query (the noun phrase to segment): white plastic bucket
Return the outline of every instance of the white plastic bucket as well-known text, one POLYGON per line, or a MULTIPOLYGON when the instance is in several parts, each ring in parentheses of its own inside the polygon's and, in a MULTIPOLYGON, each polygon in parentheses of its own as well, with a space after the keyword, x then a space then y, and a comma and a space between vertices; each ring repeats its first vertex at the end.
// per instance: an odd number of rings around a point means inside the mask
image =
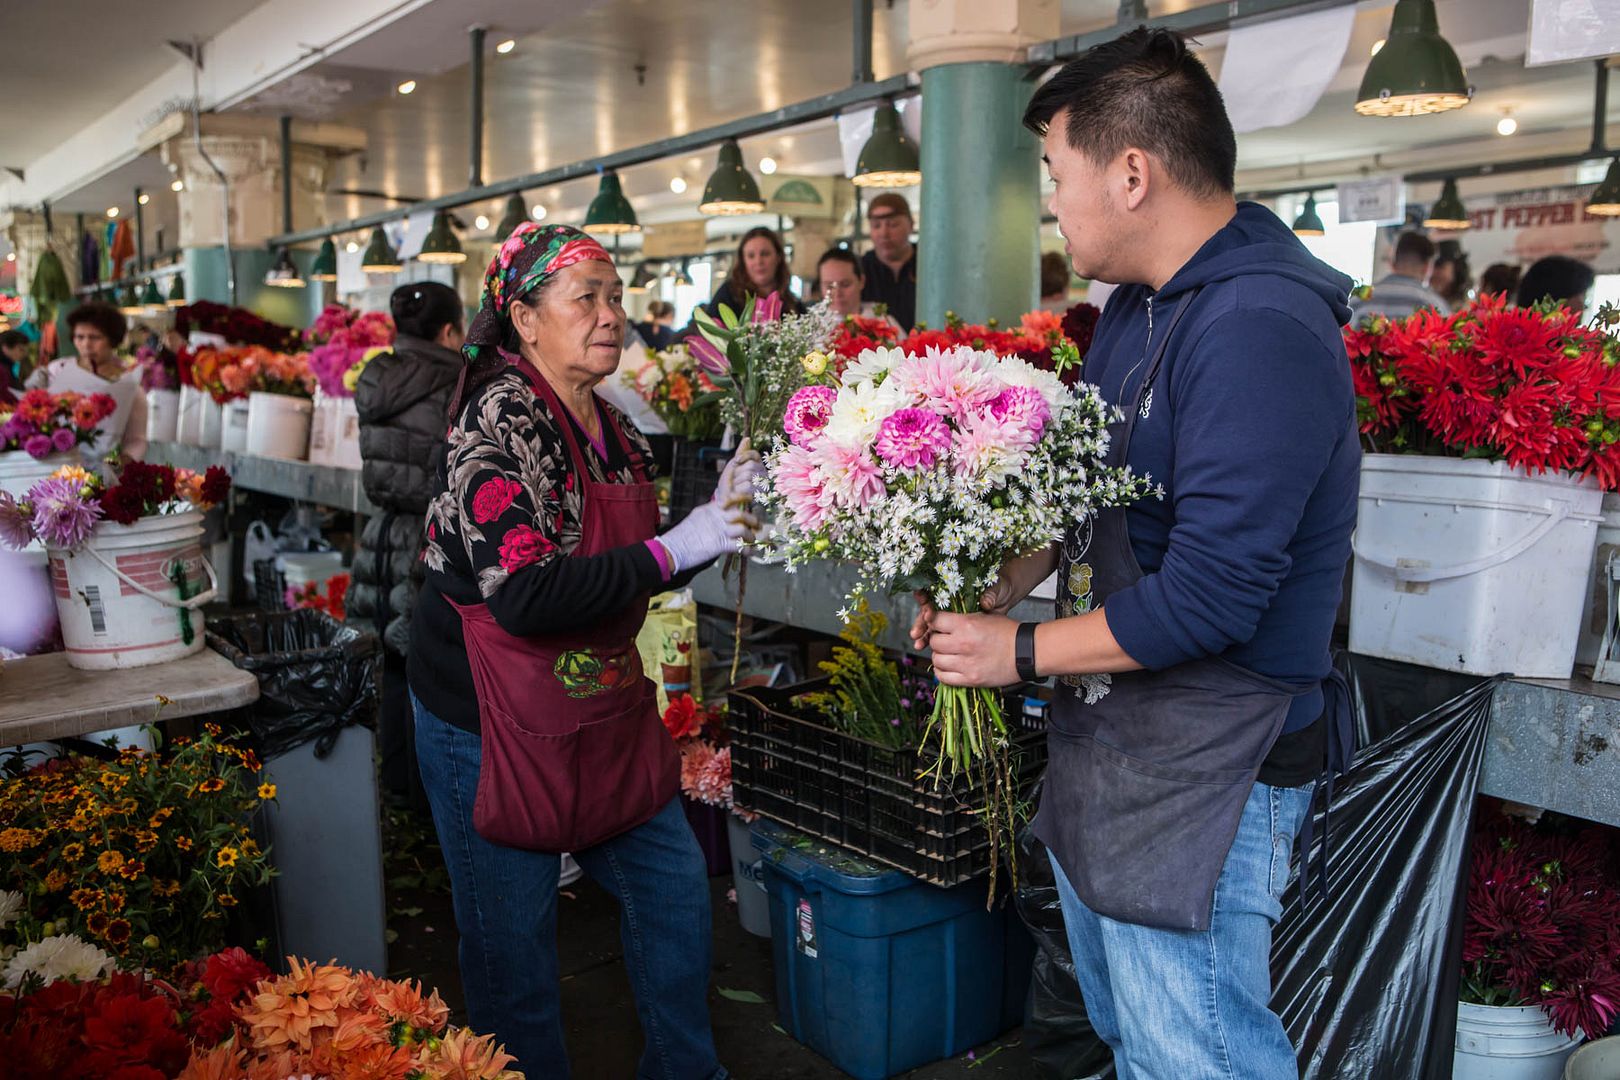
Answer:
POLYGON ((178 409, 174 441, 180 445, 195 446, 200 445, 202 432, 202 402, 207 399, 207 395, 194 387, 185 384, 179 392, 178 409))
POLYGON ((176 441, 180 409, 180 391, 155 389, 146 392, 147 412, 147 437, 149 441, 176 441))
POLYGON ((313 583, 319 587, 323 594, 328 579, 343 572, 343 556, 340 551, 287 553, 279 556, 278 560, 286 586, 291 590, 313 583))
POLYGON ((734 813, 727 816, 727 827, 740 923, 745 931, 756 936, 771 938, 769 898, 764 882, 761 855, 751 842, 749 825, 734 813))
POLYGON ((1501 463, 1433 457, 1372 454, 1363 458, 1355 552, 1349 643, 1350 651, 1482 676, 1508 671, 1526 677, 1565 678, 1572 672, 1582 602, 1591 566, 1602 495, 1595 481, 1550 474, 1532 476, 1501 463))
POLYGON ((1576 664, 1596 665, 1609 609, 1607 593, 1607 565, 1611 557, 1620 552, 1620 494, 1605 493, 1602 504, 1602 521, 1598 526, 1590 579, 1580 623, 1576 657, 1576 664))
POLYGON ((201 393, 200 412, 200 431, 197 446, 206 449, 218 449, 222 448, 223 430, 223 406, 206 393, 201 393))
POLYGON ((226 452, 240 453, 246 451, 248 443, 249 402, 244 399, 237 399, 226 404, 222 410, 222 426, 221 449, 226 452))
POLYGON ((1459 1002, 1452 1080, 1561 1080, 1566 1060, 1582 1040, 1558 1033, 1542 1010, 1536 1006, 1498 1007, 1459 1002))
POLYGON ((137 667, 171 661, 199 651, 204 645, 204 618, 200 608, 216 596, 218 580, 201 550, 202 515, 195 510, 178 514, 149 516, 129 526, 99 522, 87 543, 77 551, 49 548, 52 581, 68 662, 77 669, 96 670, 137 667), (188 597, 182 600, 171 576, 177 565, 184 568, 188 597))
POLYGON ((303 461, 308 453, 310 428, 313 406, 310 399, 255 391, 249 397, 247 452, 256 455, 303 461))
POLYGON ((353 398, 330 398, 330 410, 333 416, 333 442, 329 463, 340 468, 360 470, 362 464, 357 407, 353 398))
POLYGON ((1620 1080, 1620 1036, 1611 1036, 1591 1042, 1577 1050, 1567 1059, 1562 1080, 1620 1080))
MULTIPOLYGON (((49 455, 42 459, 35 459, 24 450, 0 452, 0 489, 10 494, 16 499, 22 499, 33 486, 63 466, 80 464, 80 457, 73 451, 49 455)), ((32 561, 43 568, 44 562, 44 546, 37 539, 22 550, 32 561)))
POLYGON ((318 388, 313 400, 310 431, 308 460, 313 464, 324 465, 332 464, 338 416, 333 405, 335 399, 326 397, 318 388))

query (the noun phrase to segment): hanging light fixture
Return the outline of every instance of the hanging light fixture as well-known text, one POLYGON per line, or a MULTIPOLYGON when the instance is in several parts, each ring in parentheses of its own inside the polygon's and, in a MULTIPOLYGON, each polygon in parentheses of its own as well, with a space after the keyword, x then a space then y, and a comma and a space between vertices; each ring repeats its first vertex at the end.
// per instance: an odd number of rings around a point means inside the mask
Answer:
POLYGON ((624 194, 616 170, 606 169, 602 173, 598 192, 590 204, 582 227, 587 232, 599 234, 614 235, 637 231, 641 229, 632 205, 624 194))
POLYGON ((145 314, 145 307, 137 293, 135 286, 130 283, 118 296, 117 304, 120 312, 127 315, 136 316, 145 314))
POLYGON ((1611 161, 1604 179, 1593 192, 1586 208, 1588 213, 1607 217, 1620 216, 1620 156, 1611 161))
POLYGON ((310 280, 334 283, 337 279, 337 272, 336 249, 334 240, 329 237, 324 239, 312 266, 310 273, 310 280))
POLYGON ((1358 114, 1370 116, 1412 116, 1448 111, 1468 104, 1472 95, 1465 71, 1454 49, 1439 31, 1434 0, 1397 0, 1385 45, 1371 59, 1363 77, 1354 108, 1358 114))
POLYGON ((496 228, 494 239, 497 244, 504 242, 518 226, 528 219, 528 212, 521 194, 513 193, 506 201, 503 216, 496 228))
POLYGON ((1325 236, 1325 227, 1318 212, 1314 198, 1314 193, 1309 193, 1302 211, 1295 220, 1291 230, 1298 236, 1325 236))
POLYGON ((858 186, 891 188, 913 186, 921 182, 919 147, 904 132, 899 115, 892 101, 886 101, 875 109, 873 120, 873 129, 859 156, 852 182, 858 186))
POLYGON ((374 228, 367 247, 362 257, 362 270, 367 273, 386 274, 396 273, 404 268, 397 254, 390 244, 384 230, 379 226, 374 228))
POLYGON ((1456 181, 1450 179, 1445 181, 1440 196, 1430 209, 1422 223, 1424 227, 1452 231, 1461 231, 1471 227, 1469 216, 1460 198, 1456 181))
POLYGON ((306 283, 291 258, 290 252, 285 246, 279 249, 274 263, 264 278, 265 285, 281 288, 304 288, 306 283))
POLYGON ((627 288, 628 292, 640 294, 647 292, 652 284, 658 280, 659 275, 655 274, 647 262, 642 262, 637 268, 627 288))
POLYGON ((739 144, 735 139, 728 139, 721 145, 716 169, 706 183, 699 206, 700 212, 711 215, 737 215, 761 212, 766 208, 756 181, 744 164, 739 144))
POLYGON ((175 308, 185 306, 187 302, 184 277, 182 273, 176 273, 172 278, 166 302, 168 307, 175 308))
POLYGON ((442 210, 435 213, 432 225, 421 250, 416 257, 419 261, 430 263, 452 265, 464 262, 467 257, 460 244, 450 223, 449 214, 442 210))
POLYGON ((146 282, 140 298, 143 309, 148 314, 156 315, 163 313, 168 309, 163 297, 159 292, 153 279, 148 278, 146 282))

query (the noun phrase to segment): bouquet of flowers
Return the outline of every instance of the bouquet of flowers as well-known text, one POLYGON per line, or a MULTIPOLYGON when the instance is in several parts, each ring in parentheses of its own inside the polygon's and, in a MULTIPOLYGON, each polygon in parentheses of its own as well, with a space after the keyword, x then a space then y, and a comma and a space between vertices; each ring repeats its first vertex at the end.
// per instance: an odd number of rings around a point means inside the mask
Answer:
MULTIPOLYGON (((846 368, 839 386, 808 386, 795 393, 783 417, 787 439, 767 456, 768 475, 762 500, 781 530, 776 542, 790 571, 810 558, 840 557, 857 563, 867 576, 891 590, 927 590, 941 609, 972 613, 1005 562, 1058 542, 1070 524, 1100 509, 1124 505, 1156 491, 1150 482, 1124 469, 1103 467, 1111 412, 1093 386, 1066 387, 1058 376, 1022 359, 959 346, 912 356, 899 349, 866 351, 846 368)), ((988 790, 992 864, 1015 824, 1018 797, 1012 776, 1008 730, 997 691, 940 686, 924 746, 937 748, 934 777, 974 770, 988 790)))
POLYGON ((827 372, 829 361, 825 354, 837 325, 831 311, 819 306, 802 315, 781 317, 782 299, 774 293, 756 301, 752 296, 740 315, 722 303, 719 323, 701 308, 695 315, 701 336, 687 342, 692 355, 717 388, 721 419, 739 438, 746 437, 758 448, 782 433, 782 420, 788 400, 805 384, 833 379, 827 372))
POLYGON ((1461 994, 1464 1001, 1493 1006, 1537 1005, 1548 1015, 1557 1031, 1600 1038, 1620 1014, 1620 865, 1611 831, 1547 815, 1535 826, 1498 811, 1482 813, 1475 833, 1465 916, 1461 994))
POLYGON ((304 336, 305 344, 310 347, 309 365, 322 392, 330 397, 352 397, 360 375, 367 363, 377 355, 391 348, 396 338, 396 328, 388 315, 378 312, 358 313, 338 305, 328 305, 304 336))
POLYGON ((698 705, 688 693, 671 695, 662 719, 666 728, 675 740, 680 754, 682 791, 688 797, 703 804, 733 809, 733 798, 731 767, 731 752, 724 726, 724 707, 716 703, 705 708, 698 705))
POLYGON ((14 409, 7 414, 0 412, 0 451, 24 450, 34 459, 42 459, 54 453, 63 453, 93 443, 99 433, 99 425, 116 411, 116 401, 109 395, 100 393, 87 395, 70 392, 54 394, 42 389, 33 389, 24 393, 14 409))
POLYGON ((830 680, 828 689, 803 695, 804 703, 818 710, 832 728, 894 750, 918 747, 926 734, 938 687, 932 678, 920 670, 912 656, 904 655, 898 663, 888 658, 877 644, 889 622, 881 612, 872 611, 862 596, 849 614, 845 630, 838 635, 844 644, 833 648, 831 659, 817 665, 830 680))
POLYGON ((190 385, 207 392, 221 404, 244 397, 255 391, 307 397, 313 393, 316 383, 308 354, 276 352, 262 346, 246 346, 206 347, 199 349, 182 370, 183 376, 188 376, 190 385))
POLYGON ((274 351, 291 351, 300 348, 301 335, 297 330, 269 321, 244 309, 206 301, 198 301, 175 309, 175 331, 185 337, 194 331, 218 335, 230 344, 257 345, 274 351))
POLYGON ((1620 309, 1606 306, 1589 327, 1559 304, 1512 309, 1501 296, 1484 296, 1449 317, 1425 310, 1401 321, 1375 316, 1344 332, 1366 449, 1383 453, 1411 453, 1501 460, 1532 473, 1554 470, 1597 476, 1605 490, 1620 490, 1620 345, 1612 331, 1620 321, 1620 309))
POLYGON ((266 883, 271 873, 268 858, 249 832, 247 816, 276 793, 273 785, 260 781, 257 756, 224 739, 218 725, 209 724, 196 740, 179 740, 155 754, 127 747, 113 762, 77 757, 49 760, 0 785, 0 886, 22 895, 14 931, 27 943, 69 931, 98 944, 122 964, 167 969, 222 945, 226 917, 245 889, 266 883))
POLYGON ((626 370, 622 378, 664 421, 671 434, 692 439, 711 439, 719 436, 722 427, 717 401, 717 386, 699 366, 686 345, 678 343, 667 350, 647 349, 647 361, 633 371, 626 370))
POLYGON ((181 384, 179 362, 179 356, 168 348, 143 345, 136 351, 136 361, 141 371, 141 385, 143 391, 162 390, 178 390, 181 384))
POLYGON ((345 620, 345 597, 352 578, 348 573, 339 573, 328 578, 324 586, 316 582, 308 582, 298 587, 287 585, 284 599, 288 609, 308 608, 325 612, 340 621, 345 620))
MULTIPOLYGON (((32 486, 21 501, 0 490, 0 542, 19 551, 36 539, 58 549, 75 550, 83 545, 101 519, 128 526, 145 516, 179 513, 189 509, 204 511, 223 501, 229 489, 230 477, 220 466, 210 466, 205 473, 130 460, 112 484, 76 465, 65 466, 32 486)), ((177 572, 183 581, 186 571, 177 564, 177 572)))
POLYGON ((841 373, 843 364, 866 351, 898 346, 901 333, 899 326, 887 319, 854 315, 845 317, 828 346, 830 355, 835 357, 836 373, 841 373))

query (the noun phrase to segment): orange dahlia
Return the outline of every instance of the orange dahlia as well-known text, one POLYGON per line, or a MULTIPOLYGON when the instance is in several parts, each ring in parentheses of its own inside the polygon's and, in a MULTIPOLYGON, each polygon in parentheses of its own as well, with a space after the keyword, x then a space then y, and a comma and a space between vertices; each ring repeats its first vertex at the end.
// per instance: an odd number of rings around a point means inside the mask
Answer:
POLYGON ((351 973, 340 967, 316 964, 289 957, 289 974, 260 984, 260 989, 238 1013, 250 1027, 255 1044, 264 1050, 291 1047, 307 1051, 313 1047, 316 1032, 337 1028, 340 1011, 354 1005, 357 992, 351 973))

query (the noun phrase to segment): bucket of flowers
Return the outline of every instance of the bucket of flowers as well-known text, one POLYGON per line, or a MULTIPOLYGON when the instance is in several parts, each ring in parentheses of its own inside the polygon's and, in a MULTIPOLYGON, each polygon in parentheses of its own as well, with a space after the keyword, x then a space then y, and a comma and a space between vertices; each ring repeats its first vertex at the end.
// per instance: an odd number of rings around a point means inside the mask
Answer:
POLYGON ((24 393, 14 408, 0 406, 0 489, 19 497, 35 482, 63 465, 76 462, 79 449, 93 444, 99 433, 99 425, 116 410, 116 401, 108 394, 84 395, 72 392, 54 394, 42 389, 33 389, 24 393))
POLYGON ((256 455, 294 460, 307 458, 313 409, 312 397, 317 383, 307 353, 279 353, 259 348, 240 350, 237 373, 232 380, 240 382, 247 395, 244 451, 256 455))
POLYGON ((309 362, 316 381, 309 451, 310 462, 352 469, 360 469, 359 422, 353 398, 361 374, 372 359, 392 348, 397 332, 390 317, 380 312, 359 313, 339 305, 329 305, 304 336, 309 352, 309 362))
POLYGON ((703 851, 710 877, 722 874, 732 868, 726 820, 732 806, 731 753, 723 703, 700 706, 689 693, 671 694, 662 719, 680 753, 683 808, 703 851))

